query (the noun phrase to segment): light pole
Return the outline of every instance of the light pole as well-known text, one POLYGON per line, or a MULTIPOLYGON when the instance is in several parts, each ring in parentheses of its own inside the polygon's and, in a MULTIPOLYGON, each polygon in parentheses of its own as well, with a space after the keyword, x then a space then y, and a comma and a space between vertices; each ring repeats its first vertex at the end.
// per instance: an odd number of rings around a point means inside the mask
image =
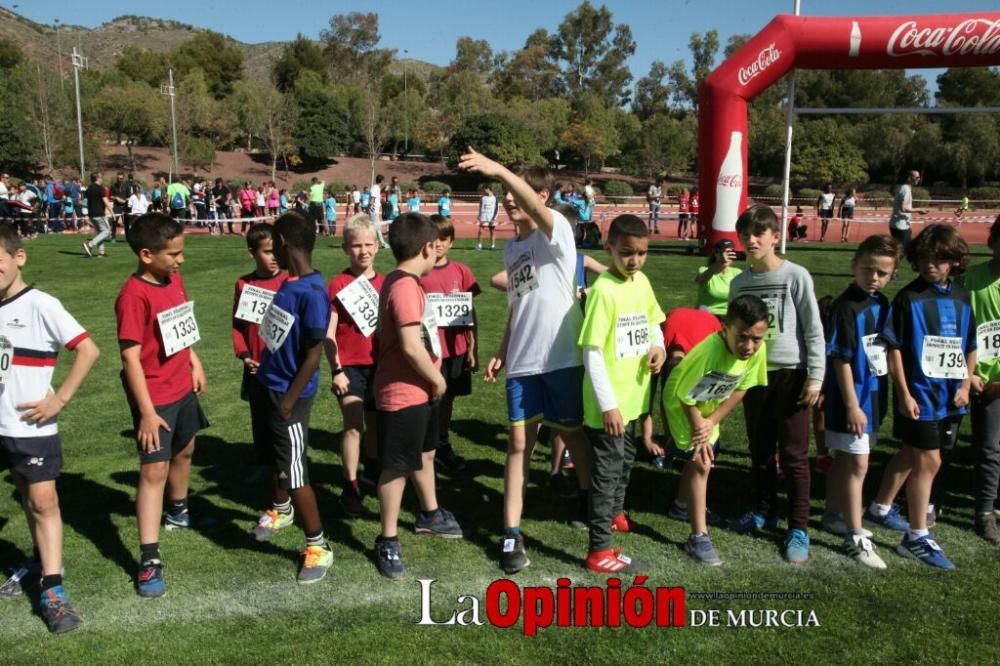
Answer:
POLYGON ((404 49, 404 121, 404 160, 408 151, 408 118, 409 114, 408 103, 407 66, 408 56, 408 50, 404 49))
POLYGON ((170 100, 172 131, 172 144, 173 160, 171 177, 171 181, 173 174, 179 174, 179 165, 177 147, 176 115, 175 112, 175 86, 174 86, 172 69, 168 69, 169 82, 165 85, 161 85, 161 94, 169 96, 170 100))
POLYGON ((79 75, 80 69, 86 69, 88 66, 88 61, 75 46, 72 53, 71 59, 74 70, 76 103, 76 112, 77 116, 80 166, 80 174, 81 180, 85 182, 86 178, 85 165, 81 107, 80 94, 79 75))
POLYGON ((59 68, 61 89, 64 89, 64 73, 61 49, 60 21, 57 17, 54 21, 57 39, 57 44, 58 62, 59 68))

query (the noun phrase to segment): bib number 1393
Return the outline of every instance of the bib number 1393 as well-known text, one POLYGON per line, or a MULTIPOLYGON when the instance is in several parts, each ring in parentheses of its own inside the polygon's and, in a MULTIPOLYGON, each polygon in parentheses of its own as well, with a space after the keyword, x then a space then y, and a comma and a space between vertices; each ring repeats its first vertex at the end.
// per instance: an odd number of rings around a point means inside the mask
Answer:
POLYGON ((157 318, 163 343, 164 354, 169 357, 178 352, 191 346, 200 340, 200 334, 194 314, 194 301, 189 301, 157 314, 157 318))

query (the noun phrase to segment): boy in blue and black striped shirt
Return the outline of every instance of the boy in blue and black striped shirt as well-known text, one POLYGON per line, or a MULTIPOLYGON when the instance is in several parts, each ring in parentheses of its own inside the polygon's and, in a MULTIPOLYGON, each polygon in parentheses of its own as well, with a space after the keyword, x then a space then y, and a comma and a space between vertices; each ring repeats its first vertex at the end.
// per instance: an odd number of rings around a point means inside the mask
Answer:
MULTIPOLYGON (((906 249, 906 257, 921 275, 900 290, 893 302, 889 321, 882 336, 889 348, 888 364, 895 388, 894 435, 902 441, 902 448, 889 463, 876 499, 866 512, 866 519, 886 526, 893 499, 905 482, 907 489, 909 524, 905 526, 907 532, 897 550, 900 554, 946 570, 955 568, 928 530, 932 524, 934 509, 931 499, 932 486, 942 480, 938 477, 956 443, 962 418, 968 405, 971 377, 968 368, 976 365, 975 320, 968 291, 951 280, 965 271, 970 259, 967 244, 951 226, 935 224, 925 228, 906 249)), ((891 525, 900 530, 904 525, 891 525)))
POLYGON ((900 255, 899 244, 889 236, 871 236, 858 247, 851 264, 854 281, 832 304, 827 349, 828 360, 823 390, 827 448, 837 453, 828 473, 826 511, 821 522, 826 529, 844 537, 843 550, 851 558, 871 568, 884 569, 886 565, 876 553, 868 532, 862 528, 862 492, 870 451, 884 411, 881 404, 885 396, 887 368, 886 346, 879 338, 885 326, 890 310, 888 300, 881 292, 896 271, 900 255))

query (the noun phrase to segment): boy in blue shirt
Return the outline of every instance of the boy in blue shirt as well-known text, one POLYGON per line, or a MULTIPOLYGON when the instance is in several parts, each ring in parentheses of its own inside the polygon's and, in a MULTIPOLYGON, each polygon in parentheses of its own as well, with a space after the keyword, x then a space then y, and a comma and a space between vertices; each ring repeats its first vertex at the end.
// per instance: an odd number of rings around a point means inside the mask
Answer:
POLYGON ((929 531, 934 510, 931 500, 932 487, 943 468, 942 460, 954 448, 969 399, 971 376, 967 368, 976 366, 975 320, 968 292, 951 279, 963 273, 970 260, 968 246, 955 229, 943 224, 928 225, 905 249, 906 256, 920 276, 897 292, 883 336, 888 348, 888 369, 895 387, 894 435, 902 441, 902 446, 886 468, 878 494, 865 515, 867 521, 906 532, 896 552, 946 571, 956 567, 946 556, 929 531), (905 483, 907 492, 909 524, 899 518, 897 510, 894 523, 889 522, 893 510, 892 501, 905 483))
POLYGON ((451 218, 451 208, 452 202, 449 188, 445 189, 441 196, 437 201, 438 209, 438 214, 446 218, 451 218))
MULTIPOLYGON (((300 584, 312 584, 322 579, 332 564, 332 551, 325 538, 314 493, 309 481, 306 455, 308 446, 309 418, 313 400, 318 389, 319 365, 330 318, 330 302, 323 277, 311 264, 316 235, 315 224, 298 213, 291 212, 279 217, 274 226, 273 250, 280 267, 287 269, 289 276, 276 293, 260 326, 260 335, 266 346, 262 354, 255 381, 250 383, 249 399, 252 412, 267 415, 253 422, 255 444, 271 451, 274 476, 274 511, 287 514, 294 507, 305 533, 306 545, 297 579, 300 584)), ((270 517, 265 513, 262 522, 270 517)))
POLYGON ((411 190, 408 192, 407 209, 407 213, 420 213, 421 200, 419 194, 416 190, 411 190))
POLYGON ((336 233, 337 209, 336 211, 337 202, 331 190, 327 190, 324 202, 326 227, 324 235, 329 235, 334 236, 336 233))

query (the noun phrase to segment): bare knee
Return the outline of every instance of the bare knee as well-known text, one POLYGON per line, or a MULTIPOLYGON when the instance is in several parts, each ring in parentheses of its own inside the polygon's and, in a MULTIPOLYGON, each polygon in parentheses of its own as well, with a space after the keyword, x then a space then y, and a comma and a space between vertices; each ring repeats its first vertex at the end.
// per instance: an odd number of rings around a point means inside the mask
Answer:
POLYGON ((159 462, 142 465, 140 471, 140 480, 145 483, 157 485, 165 483, 168 475, 169 467, 169 463, 165 462, 159 462))

